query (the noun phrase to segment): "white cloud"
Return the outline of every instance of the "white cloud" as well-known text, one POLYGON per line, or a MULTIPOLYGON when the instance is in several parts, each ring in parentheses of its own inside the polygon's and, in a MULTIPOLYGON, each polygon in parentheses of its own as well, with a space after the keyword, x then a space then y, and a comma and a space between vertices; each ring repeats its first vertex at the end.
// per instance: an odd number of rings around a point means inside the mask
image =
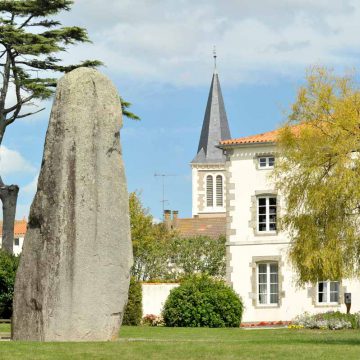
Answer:
POLYGON ((34 196, 37 189, 38 177, 38 175, 36 175, 33 180, 22 188, 21 191, 27 194, 27 195, 34 196))
POLYGON ((0 173, 3 177, 3 175, 8 175, 14 173, 30 173, 35 171, 35 169, 19 152, 9 149, 4 146, 0 146, 0 173))
POLYGON ((360 2, 348 0, 329 3, 329 0, 253 0, 231 0, 227 1, 203 0, 194 1, 138 0, 135 7, 133 1, 105 0, 101 2, 94 0, 77 0, 72 11, 64 17, 65 24, 76 24, 87 27, 95 45, 83 45, 70 49, 68 60, 76 58, 100 58, 107 64, 109 73, 140 82, 158 82, 179 85, 190 85, 207 84, 212 65, 210 56, 213 44, 217 45, 221 75, 224 82, 233 83, 262 81, 273 74, 291 77, 304 75, 304 67, 315 64, 354 66, 359 63, 360 43, 360 2), (104 7, 111 10, 103 12, 104 7))

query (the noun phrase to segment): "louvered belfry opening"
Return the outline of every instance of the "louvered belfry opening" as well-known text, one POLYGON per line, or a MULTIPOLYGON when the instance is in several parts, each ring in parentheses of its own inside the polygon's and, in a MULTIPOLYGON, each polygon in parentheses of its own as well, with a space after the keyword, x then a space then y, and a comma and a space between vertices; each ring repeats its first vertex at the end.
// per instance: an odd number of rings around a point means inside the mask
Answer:
POLYGON ((218 175, 216 178, 216 206, 218 207, 222 207, 223 205, 223 179, 221 175, 218 175))
POLYGON ((207 207, 213 207, 213 177, 210 175, 208 175, 206 179, 206 191, 207 207))

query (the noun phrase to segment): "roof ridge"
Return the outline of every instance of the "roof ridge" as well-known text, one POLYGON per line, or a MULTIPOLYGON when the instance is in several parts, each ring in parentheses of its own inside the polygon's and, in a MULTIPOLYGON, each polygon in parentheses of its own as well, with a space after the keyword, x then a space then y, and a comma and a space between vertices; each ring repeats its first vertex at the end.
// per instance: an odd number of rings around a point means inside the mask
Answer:
MULTIPOLYGON (((279 133, 284 127, 279 127, 281 128, 275 129, 270 131, 247 136, 220 141, 220 146, 223 145, 227 145, 248 144, 271 143, 277 142, 277 138, 279 133)), ((290 125, 290 128, 294 131, 298 131, 299 128, 303 126, 303 124, 293 124, 295 125, 290 125)))

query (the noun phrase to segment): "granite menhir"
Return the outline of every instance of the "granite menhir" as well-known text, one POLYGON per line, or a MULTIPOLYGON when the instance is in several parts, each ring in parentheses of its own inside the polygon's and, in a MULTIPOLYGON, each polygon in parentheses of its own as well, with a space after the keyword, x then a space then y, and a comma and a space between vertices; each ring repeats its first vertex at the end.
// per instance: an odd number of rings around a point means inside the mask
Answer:
POLYGON ((67 74, 59 81, 47 131, 44 152, 36 195, 31 206, 28 227, 15 284, 13 323, 13 340, 53 341, 93 341, 110 340, 117 337, 128 295, 129 279, 132 257, 127 188, 121 150, 119 133, 122 123, 122 110, 117 90, 109 79, 94 69, 80 68, 67 74))

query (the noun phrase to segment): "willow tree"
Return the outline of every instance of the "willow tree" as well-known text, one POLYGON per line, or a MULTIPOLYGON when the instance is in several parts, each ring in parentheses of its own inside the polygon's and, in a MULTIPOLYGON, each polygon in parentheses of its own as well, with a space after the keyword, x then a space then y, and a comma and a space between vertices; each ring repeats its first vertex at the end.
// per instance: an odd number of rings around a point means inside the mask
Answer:
MULTIPOLYGON (((0 2, 0 70, 2 77, 0 93, 0 146, 4 137, 7 127, 16 121, 44 110, 37 107, 39 101, 47 99, 52 96, 56 83, 56 76, 48 77, 47 72, 67 72, 80 66, 93 67, 100 65, 100 61, 84 61, 78 64, 64 65, 56 55, 66 50, 67 45, 79 43, 90 42, 85 29, 78 27, 62 27, 60 22, 50 17, 64 10, 69 11, 74 1, 62 0, 6 0, 0 2)), ((12 252, 13 242, 14 221, 16 208, 17 197, 19 189, 17 185, 5 185, 0 177, 0 198, 3 204, 3 246, 8 252, 12 252)))
POLYGON ((353 76, 340 77, 325 68, 314 68, 309 71, 306 85, 300 88, 287 124, 280 132, 278 142, 279 158, 274 175, 277 186, 284 197, 284 215, 281 219, 281 227, 291 235, 290 258, 297 271, 300 284, 322 280, 336 280, 359 275, 360 251, 360 89, 353 76))

